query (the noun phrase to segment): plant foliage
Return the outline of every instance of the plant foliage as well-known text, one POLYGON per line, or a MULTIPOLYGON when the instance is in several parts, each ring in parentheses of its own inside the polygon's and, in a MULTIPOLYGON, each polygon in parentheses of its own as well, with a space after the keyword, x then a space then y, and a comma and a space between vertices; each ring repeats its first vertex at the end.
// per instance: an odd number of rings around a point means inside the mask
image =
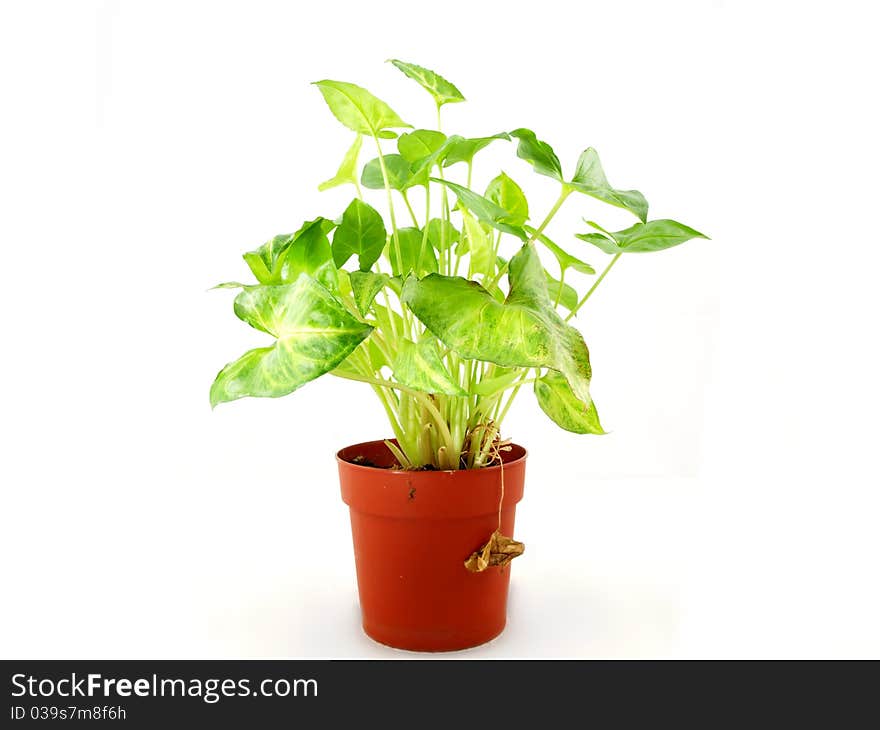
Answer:
POLYGON ((218 288, 240 288, 234 302, 235 315, 272 340, 224 366, 209 392, 212 406, 244 397, 279 397, 326 373, 371 385, 387 415, 396 441, 394 450, 404 468, 476 468, 491 463, 498 446, 503 420, 522 385, 530 384, 542 411, 562 429, 581 434, 604 434, 590 390, 592 374, 588 348, 581 334, 569 323, 623 253, 653 253, 705 235, 670 219, 648 220, 648 203, 640 191, 612 188, 592 146, 581 152, 570 178, 553 148, 526 127, 473 139, 441 131, 441 107, 465 100, 456 86, 432 70, 395 59, 390 63, 430 94, 437 111, 436 128, 413 128, 386 103, 356 84, 331 80, 315 82, 333 116, 356 135, 334 176, 319 186, 322 191, 351 184, 357 194, 343 210, 307 221, 295 233, 278 235, 243 256, 256 282, 220 284, 218 288), (566 244, 560 246, 545 232, 559 210, 575 191, 633 214, 637 220, 632 226, 613 233, 588 220, 591 230, 572 239, 579 249, 585 241, 613 258, 589 286, 597 271, 566 244), (558 199, 544 216, 536 218, 521 185, 505 171, 492 176, 482 194, 473 188, 476 156, 494 142, 515 145, 515 155, 558 187, 558 199), (375 156, 363 161, 363 145, 371 143, 375 156), (547 270, 541 252, 553 264, 547 270))

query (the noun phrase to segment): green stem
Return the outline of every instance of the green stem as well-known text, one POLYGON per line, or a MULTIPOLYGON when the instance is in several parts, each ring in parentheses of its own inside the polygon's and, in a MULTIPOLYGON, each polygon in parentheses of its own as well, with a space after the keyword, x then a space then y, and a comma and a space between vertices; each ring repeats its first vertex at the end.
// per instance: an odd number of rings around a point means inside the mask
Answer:
POLYGON ((395 341, 395 343, 399 340, 400 334, 397 329, 395 318, 395 313, 391 306, 390 298, 388 296, 386 288, 384 286, 382 292, 391 327, 391 331, 395 341))
POLYGON ((526 243, 530 243, 538 239, 562 206, 571 193, 573 189, 564 184, 561 192, 559 196, 545 218, 526 243))
MULTIPOLYGON (((446 253, 444 274, 449 275, 452 267, 452 247, 451 242, 447 246, 446 235, 447 229, 451 227, 450 212, 446 185, 441 185, 441 201, 442 219, 447 223, 441 227, 441 264, 442 262, 443 253, 446 253)), ((445 180, 442 165, 438 165, 438 175, 441 180, 445 180)))
MULTIPOLYGON (((573 189, 564 184, 560 194, 553 206, 539 226, 526 242, 524 245, 527 245, 538 239, 557 213, 573 190, 573 189)), ((509 267, 509 260, 499 270, 496 274, 489 282, 484 284, 484 288, 491 290, 491 287, 495 285, 507 271, 509 267)))
POLYGON ((397 383, 378 378, 347 372, 341 372, 333 370, 331 374, 340 378, 369 384, 375 386, 396 389, 406 392, 415 392, 397 383))
POLYGON ((381 147, 378 137, 374 135, 373 138, 377 149, 380 166, 382 173, 392 227, 392 237, 399 266, 402 259, 393 201, 391 191, 387 169, 381 147))
POLYGON ((414 226, 417 228, 419 227, 418 221, 405 191, 404 190, 401 194, 414 226))
POLYGON ((521 378, 514 388, 496 420, 496 423, 499 429, 521 387, 526 381, 529 373, 529 369, 526 369, 521 378))
POLYGON ((578 303, 575 308, 571 311, 565 319, 565 321, 568 321, 574 317, 578 311, 593 293, 623 253, 618 251, 614 256, 609 264, 603 271, 590 289, 578 303))
POLYGON ((428 224, 430 220, 430 184, 426 184, 425 187, 426 194, 425 201, 425 222, 416 268, 420 273, 422 261, 426 247, 428 244, 428 224))
POLYGON ((555 299, 554 304, 554 308, 558 308, 564 288, 564 283, 566 268, 561 268, 560 273, 560 277, 558 290, 555 299))

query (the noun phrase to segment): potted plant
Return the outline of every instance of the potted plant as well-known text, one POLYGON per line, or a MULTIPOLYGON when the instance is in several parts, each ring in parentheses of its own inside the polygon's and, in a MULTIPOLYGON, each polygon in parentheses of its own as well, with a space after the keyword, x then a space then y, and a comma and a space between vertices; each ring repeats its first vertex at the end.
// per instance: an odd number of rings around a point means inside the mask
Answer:
POLYGON ((309 219, 294 233, 279 235, 243 256, 256 281, 219 285, 240 290, 233 303, 236 316, 275 340, 225 365, 210 388, 211 406, 240 398, 284 396, 323 374, 363 382, 373 389, 388 418, 393 437, 345 447, 337 455, 343 500, 349 505, 364 629, 372 638, 395 647, 430 651, 460 649, 490 640, 504 629, 510 561, 524 550, 513 538, 515 508, 523 493, 526 450, 502 437, 504 418, 521 389, 531 389, 544 413, 561 428, 584 435, 604 433, 590 392, 591 366, 584 338, 570 323, 622 255, 662 250, 704 235, 674 220, 648 220, 648 204, 641 192, 612 187, 593 148, 586 148, 569 177, 550 145, 525 128, 473 139, 441 131, 441 107, 465 100, 455 86, 429 69, 395 60, 392 64, 431 94, 436 110, 436 128, 414 128, 382 101, 355 84, 326 80, 315 83, 334 116, 356 135, 336 174, 319 189, 351 184, 357 195, 340 215, 309 219), (591 220, 577 238, 612 257, 582 297, 572 285, 570 273, 595 276, 593 267, 546 236, 544 231, 567 200, 582 194, 633 213, 635 224, 613 233, 591 220), (475 157, 490 144, 515 143, 516 154, 557 185, 559 197, 546 214, 534 216, 520 185, 501 171, 481 194, 470 188, 475 157), (545 268, 539 250, 556 263, 552 274, 545 268), (360 161, 364 144, 373 151, 363 168, 360 161), (384 216, 368 199, 371 193, 384 205, 384 216))

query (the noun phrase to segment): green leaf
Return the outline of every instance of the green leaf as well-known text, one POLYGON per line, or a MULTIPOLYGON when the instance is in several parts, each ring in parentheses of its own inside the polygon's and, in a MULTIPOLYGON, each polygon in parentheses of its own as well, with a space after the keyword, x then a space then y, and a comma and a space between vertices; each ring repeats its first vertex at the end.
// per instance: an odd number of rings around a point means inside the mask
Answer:
POLYGON ((293 234, 281 234, 275 236, 257 249, 243 254, 243 258, 260 284, 280 284, 280 268, 283 254, 291 244, 293 240, 293 234))
POLYGON ((511 136, 518 139, 517 156, 530 163, 539 174, 546 175, 563 183, 563 177, 561 163, 550 145, 538 139, 533 131, 525 128, 520 128, 510 132, 511 136))
POLYGON ((522 370, 496 367, 494 373, 494 377, 482 379, 471 388, 472 393, 483 396, 489 396, 507 389, 513 385, 522 375, 522 370))
POLYGON ((244 288, 249 285, 234 281, 230 281, 228 282, 223 282, 214 286, 210 288, 210 290, 221 289, 235 289, 244 288))
MULTIPOLYGON (((401 155, 389 154, 384 157, 390 188, 402 192, 413 186, 427 184, 428 180, 426 169, 414 174, 410 169, 410 165, 401 155)), ((384 181, 380 161, 378 157, 369 161, 365 166, 362 173, 361 182, 367 189, 384 189, 384 181)))
POLYGON ((450 136, 445 145, 442 166, 447 167, 460 162, 472 163, 474 156, 480 151, 496 140, 510 140, 510 136, 505 132, 486 137, 474 138, 466 138, 456 135, 450 136))
POLYGON ((246 253, 242 256, 261 285, 274 285, 291 282, 300 272, 292 276, 285 275, 287 265, 287 255, 292 246, 301 238, 305 239, 297 246, 293 266, 314 276, 318 268, 322 269, 321 279, 323 284, 334 291, 337 287, 334 266, 332 274, 326 270, 324 252, 320 239, 336 225, 332 221, 319 217, 313 221, 307 222, 295 234, 281 234, 274 237, 255 250, 246 253))
MULTIPOLYGON (((410 176, 410 166, 402 156, 394 154, 384 156, 388 177, 389 187, 395 190, 402 191, 406 189, 410 176)), ((383 190, 385 185, 379 157, 372 159, 364 166, 361 177, 361 184, 368 189, 383 190)))
POLYGON ((429 154, 412 162, 412 169, 414 174, 425 170, 431 170, 436 165, 448 167, 459 162, 471 163, 475 154, 497 139, 511 139, 505 132, 489 137, 467 139, 458 135, 453 135, 447 138, 439 147, 429 154))
POLYGON ((673 247, 692 239, 699 238, 709 238, 693 228, 669 219, 660 219, 641 223, 637 223, 627 229, 609 234, 613 240, 606 235, 594 233, 576 234, 576 237, 590 243, 611 254, 624 253, 639 253, 659 251, 673 247))
POLYGON ((423 231, 413 227, 406 228, 398 229, 398 240, 400 248, 400 258, 398 258, 395 244, 392 239, 388 244, 388 254, 394 276, 404 277, 413 271, 418 275, 429 272, 436 272, 439 268, 434 250, 429 241, 425 241, 423 231))
POLYGON ((561 293, 559 292, 560 286, 560 281, 558 280, 545 270, 547 282, 548 294, 554 303, 559 296, 559 305, 570 311, 576 307, 579 298, 576 290, 567 283, 561 283, 562 289, 561 293))
POLYGON ((366 316, 376 296, 389 281, 390 277, 386 274, 369 271, 357 271, 348 273, 351 285, 353 297, 356 305, 361 314, 366 316))
MULTIPOLYGON (((373 303, 372 310, 378 324, 378 328, 383 332, 390 332, 394 331, 401 333, 406 331, 406 327, 403 321, 401 314, 391 309, 391 310, 377 303, 373 303)), ((377 370, 386 365, 390 367, 392 363, 384 355, 375 343, 372 337, 367 342, 372 365, 377 370)), ((394 353, 390 352, 390 357, 394 358, 394 353)))
POLYGON ((379 133, 391 128, 406 128, 412 126, 405 122, 385 103, 360 86, 345 82, 329 80, 314 82, 319 89, 324 99, 334 116, 344 125, 353 131, 363 134, 387 137, 388 135, 379 133))
POLYGON ((493 179, 488 185, 485 193, 485 197, 509 213, 511 222, 517 225, 522 225, 529 219, 529 211, 527 199, 519 185, 502 171, 498 176, 493 179))
POLYGON ((586 403, 575 396, 564 377, 552 370, 534 383, 534 391, 541 409, 559 426, 568 431, 581 434, 594 434, 601 435, 606 433, 601 425, 597 411, 592 399, 586 403))
POLYGON ((259 249, 243 254, 243 258, 257 280, 261 284, 272 284, 272 273, 262 256, 260 254, 259 249))
POLYGON ((443 219, 433 218, 428 223, 428 238, 433 247, 440 251, 444 251, 452 245, 460 240, 461 234, 451 223, 443 219))
POLYGON ((381 215, 369 205, 358 199, 353 199, 343 214, 341 222, 334 234, 332 248, 333 258, 337 267, 341 268, 353 254, 357 254, 361 271, 368 271, 380 256, 386 241, 386 231, 381 215))
POLYGON ((670 219, 660 219, 642 223, 637 223, 631 227, 615 233, 614 236, 619 246, 627 252, 652 252, 670 248, 695 238, 708 239, 706 235, 686 225, 670 219))
POLYGON ((324 191, 347 183, 356 184, 357 180, 357 165, 360 152, 362 145, 362 135, 358 134, 353 143, 346 153, 334 177, 318 185, 318 191, 324 191))
POLYGON ((241 292, 235 299, 235 312, 243 321, 276 337, 275 345, 251 350, 222 369, 211 386, 210 398, 212 406, 247 396, 274 397, 285 395, 334 368, 347 357, 372 330, 370 326, 359 322, 323 287, 303 273, 294 283, 285 285, 250 287, 241 292))
POLYGON ((588 350, 579 332, 565 323, 555 311, 547 293, 546 275, 532 243, 522 247, 509 263, 510 292, 504 303, 497 302, 488 291, 475 282, 462 278, 432 274, 420 280, 410 276, 404 284, 402 299, 426 327, 445 344, 465 358, 492 362, 507 367, 547 367, 561 372, 579 397, 588 402, 591 372, 588 350))
POLYGON ((334 293, 338 292, 338 274, 327 235, 335 226, 334 222, 320 216, 313 221, 305 223, 302 228, 293 235, 293 240, 284 253, 281 261, 280 278, 281 283, 292 283, 304 272, 334 293))
POLYGON ((417 343, 405 338, 400 341, 399 348, 392 367, 395 379, 401 384, 413 389, 428 393, 439 393, 452 396, 467 396, 467 394, 452 377, 440 358, 436 340, 433 336, 426 336, 417 343))
POLYGON ((495 265, 494 258, 495 254, 492 238, 480 222, 464 209, 462 213, 463 221, 463 231, 466 237, 467 250, 471 253, 469 267, 472 276, 475 272, 493 272, 495 265))
POLYGON ((647 218, 648 208, 648 203, 642 193, 636 190, 618 190, 611 187, 605 175, 599 159, 598 154, 594 148, 587 148, 579 158, 575 175, 570 184, 574 189, 614 206, 622 208, 630 211, 644 222, 647 218))
POLYGON ((537 230, 529 226, 525 226, 525 230, 549 250, 553 254, 557 261, 561 271, 572 269, 581 273, 592 275, 596 273, 594 268, 590 265, 565 251, 544 234, 536 235, 537 230))
POLYGON ((420 66, 391 58, 390 62, 408 77, 414 80, 432 95, 438 107, 448 103, 462 102, 466 100, 459 90, 451 83, 435 72, 420 66))
POLYGON ((411 164, 431 155, 442 148, 447 138, 443 133, 431 130, 418 129, 410 133, 404 133, 398 138, 397 145, 400 155, 411 164))
POLYGON ((605 253, 610 254, 617 254, 622 252, 616 241, 601 233, 586 233, 584 234, 575 234, 575 237, 591 244, 595 246, 605 253))
POLYGON ((429 178, 433 181, 444 185, 452 190, 456 195, 460 204, 474 214, 481 221, 501 231, 515 236, 524 241, 528 238, 526 233, 520 226, 513 222, 510 212, 503 209, 493 202, 461 185, 437 178, 429 178))

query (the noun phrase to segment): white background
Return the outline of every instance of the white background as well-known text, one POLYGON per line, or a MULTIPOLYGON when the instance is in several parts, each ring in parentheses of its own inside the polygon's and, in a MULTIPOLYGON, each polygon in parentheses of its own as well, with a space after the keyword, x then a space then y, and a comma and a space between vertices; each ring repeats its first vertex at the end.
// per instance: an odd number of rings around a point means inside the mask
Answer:
MULTIPOLYGON (((527 488, 516 528, 528 551, 514 565, 508 631, 465 657, 880 657, 878 543, 877 230, 877 27, 870 3, 698 2, 629 3, 559 2, 207 2, 3 3, 0 21, 2 298, 0 576, 0 657, 401 657, 360 634, 347 513, 339 497, 333 451, 349 443, 388 435, 379 406, 367 388, 325 377, 283 400, 246 400, 209 410, 207 388, 220 366, 263 339, 232 316, 230 292, 205 292, 214 283, 247 275, 240 254, 316 215, 337 216, 351 196, 347 189, 318 194, 315 184, 332 175, 350 140, 309 82, 334 77, 365 85, 415 125, 431 125, 431 100, 383 60, 395 56, 436 69, 462 88, 470 103, 445 107, 446 128, 471 136, 527 125, 554 145, 569 172, 581 148, 596 146, 613 185, 644 190, 656 217, 675 217, 713 236, 666 252, 622 259, 578 319, 593 353, 593 391, 610 436, 581 438, 556 430, 525 393, 507 423, 509 436, 530 448, 527 488)), ((537 216, 552 202, 553 185, 515 158, 513 147, 497 142, 477 165, 477 189, 501 166, 525 186, 537 216)), ((605 256, 570 238, 584 215, 627 226, 625 215, 576 195, 550 229, 554 237, 598 266, 605 256)))

